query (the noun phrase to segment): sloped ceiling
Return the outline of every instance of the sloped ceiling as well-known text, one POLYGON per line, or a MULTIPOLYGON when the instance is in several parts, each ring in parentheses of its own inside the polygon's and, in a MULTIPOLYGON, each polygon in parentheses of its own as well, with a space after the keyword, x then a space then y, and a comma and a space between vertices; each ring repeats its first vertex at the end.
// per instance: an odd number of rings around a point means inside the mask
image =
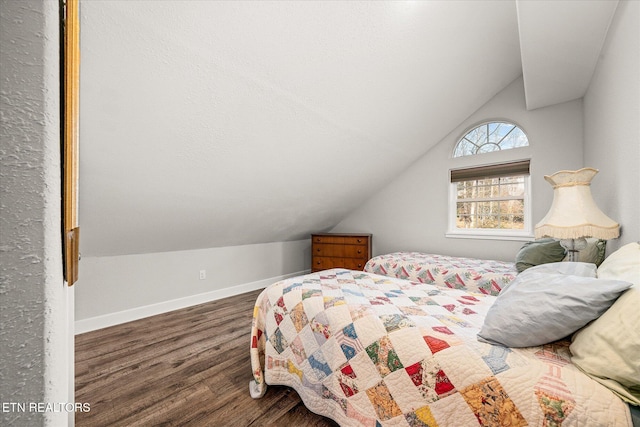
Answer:
POLYGON ((326 1, 251 2, 199 1, 81 1, 81 52, 80 201, 81 253, 89 257, 205 248, 293 240, 330 228, 420 156, 499 91, 522 74, 516 1, 326 1))
POLYGON ((527 108, 533 109, 561 103, 581 98, 586 92, 592 77, 612 19, 618 4, 618 0, 598 0, 586 1, 564 0, 517 0, 518 20, 527 108))

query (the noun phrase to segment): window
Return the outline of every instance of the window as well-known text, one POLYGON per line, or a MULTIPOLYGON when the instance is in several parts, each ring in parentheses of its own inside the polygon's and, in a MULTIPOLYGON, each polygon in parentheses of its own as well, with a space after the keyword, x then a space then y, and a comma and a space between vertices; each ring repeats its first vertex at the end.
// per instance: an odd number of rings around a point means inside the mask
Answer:
POLYGON ((473 237, 484 238, 491 237, 511 239, 520 239, 531 236, 529 189, 530 185, 529 160, 451 170, 450 189, 450 216, 448 237, 473 237))
POLYGON ((488 122, 474 128, 465 135, 461 139, 457 144, 454 151, 454 157, 460 157, 528 146, 528 139, 524 133, 520 128, 513 124, 505 122, 488 122))

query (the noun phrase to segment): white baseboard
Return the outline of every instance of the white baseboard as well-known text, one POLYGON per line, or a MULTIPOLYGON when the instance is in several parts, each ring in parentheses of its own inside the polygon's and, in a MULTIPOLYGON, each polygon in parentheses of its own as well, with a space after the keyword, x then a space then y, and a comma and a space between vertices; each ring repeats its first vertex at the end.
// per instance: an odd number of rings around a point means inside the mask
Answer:
POLYGON ((264 288, 278 281, 291 277, 307 274, 311 271, 306 270, 234 286, 199 294, 177 299, 121 311, 108 314, 75 321, 75 333, 76 335, 136 320, 155 315, 204 303, 264 288))

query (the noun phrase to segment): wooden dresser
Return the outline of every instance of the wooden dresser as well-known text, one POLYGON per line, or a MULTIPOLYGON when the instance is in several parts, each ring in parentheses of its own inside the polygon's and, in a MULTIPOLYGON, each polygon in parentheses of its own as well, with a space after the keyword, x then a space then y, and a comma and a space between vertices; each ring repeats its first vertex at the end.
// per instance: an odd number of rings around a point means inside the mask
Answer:
POLYGON ((363 270, 367 261, 371 258, 372 234, 366 234, 348 233, 344 234, 330 233, 311 234, 312 242, 312 272, 333 268, 345 268, 355 270, 363 270))

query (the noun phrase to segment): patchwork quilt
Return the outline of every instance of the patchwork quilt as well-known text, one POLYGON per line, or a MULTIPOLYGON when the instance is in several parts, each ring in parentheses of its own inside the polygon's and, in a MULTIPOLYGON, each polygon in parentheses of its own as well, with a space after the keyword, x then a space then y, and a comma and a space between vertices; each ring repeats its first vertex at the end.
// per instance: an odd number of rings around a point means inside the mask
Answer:
POLYGON ((333 419, 343 426, 580 426, 631 426, 627 405, 609 390, 591 379, 571 364, 567 341, 561 341, 540 347, 512 349, 479 342, 476 337, 488 309, 494 300, 493 296, 387 277, 360 271, 333 269, 284 280, 270 286, 261 293, 255 304, 250 349, 253 378, 249 385, 252 396, 258 398, 265 393, 267 384, 289 386, 295 389, 310 410, 333 419))
POLYGON ((369 260, 365 266, 364 271, 424 283, 434 284, 451 288, 460 289, 492 295, 498 295, 503 287, 510 283, 518 274, 514 263, 492 260, 486 260, 413 252, 397 252, 374 257, 369 260))

